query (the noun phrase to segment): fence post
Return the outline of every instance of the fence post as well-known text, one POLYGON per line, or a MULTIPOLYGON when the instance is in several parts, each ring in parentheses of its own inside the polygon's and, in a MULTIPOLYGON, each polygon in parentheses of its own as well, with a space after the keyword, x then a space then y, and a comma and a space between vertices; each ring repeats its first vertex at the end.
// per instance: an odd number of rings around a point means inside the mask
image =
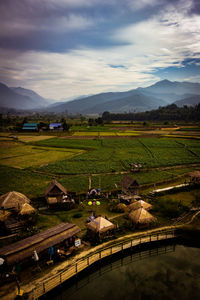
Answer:
POLYGON ((123 244, 122 242, 121 249, 123 252, 123 244))
POLYGON ((132 244, 133 241, 131 239, 131 250, 133 245, 132 244))
POLYGON ((99 257, 101 260, 101 249, 99 253, 99 257))
POLYGON ((89 257, 87 257, 87 264, 89 267, 89 257))
POLYGON ((45 283, 43 281, 43 290, 45 294, 45 283))
POLYGON ((112 245, 111 247, 110 251, 111 249, 110 254, 112 254, 112 245))
POLYGON ((78 269, 77 262, 76 264, 76 270, 75 268, 76 272, 77 274, 78 269))
POLYGON ((62 273, 60 273, 60 283, 62 283, 62 273))

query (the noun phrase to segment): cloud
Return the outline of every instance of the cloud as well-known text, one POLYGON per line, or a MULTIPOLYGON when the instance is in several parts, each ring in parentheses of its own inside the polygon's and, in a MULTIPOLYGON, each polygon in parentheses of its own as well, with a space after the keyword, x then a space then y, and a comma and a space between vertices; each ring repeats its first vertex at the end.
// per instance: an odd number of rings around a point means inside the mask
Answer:
MULTIPOLYGON (((193 4, 191 0, 185 1, 182 0, 173 4, 166 5, 161 12, 155 14, 147 19, 140 20, 131 24, 121 27, 120 29, 114 28, 109 33, 103 32, 106 37, 114 46, 105 46, 100 48, 82 45, 75 49, 71 49, 64 53, 52 53, 48 51, 28 51, 22 52, 14 50, 5 50, 1 49, 0 54, 1 59, 0 66, 0 81, 7 83, 12 86, 22 86, 33 89, 46 97, 59 99, 60 98, 70 98, 85 94, 97 93, 107 91, 123 91, 150 84, 155 82, 160 79, 156 72, 158 70, 164 70, 169 67, 184 68, 184 61, 187 57, 191 59, 199 58, 200 40, 200 16, 196 14, 190 14, 193 4)), ((43 20, 41 30, 46 31, 52 22, 51 30, 55 32, 71 30, 80 31, 85 28, 94 26, 94 19, 90 18, 83 14, 68 13, 66 16, 57 16, 49 17, 48 21, 43 20)), ((143 1, 143 5, 156 5, 157 1, 143 1)), ((52 5, 57 1, 51 0, 52 5)), ((24 27, 22 22, 22 33, 24 27)), ((32 30, 31 26, 28 30, 32 30)), ((63 0, 64 3, 68 2, 63 0)))
POLYGON ((152 7, 163 4, 165 2, 162 0, 138 0, 140 1, 136 0, 126 0, 126 1, 128 5, 133 11, 136 10, 140 10, 144 8, 149 6, 152 7))

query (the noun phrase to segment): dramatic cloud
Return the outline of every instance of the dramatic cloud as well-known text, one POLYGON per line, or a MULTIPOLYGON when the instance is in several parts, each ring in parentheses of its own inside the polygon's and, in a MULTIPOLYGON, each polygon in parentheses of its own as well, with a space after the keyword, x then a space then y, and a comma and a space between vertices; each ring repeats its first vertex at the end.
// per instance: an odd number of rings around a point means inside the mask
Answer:
POLYGON ((58 99, 63 98, 70 98, 85 94, 89 94, 107 91, 126 90, 153 83, 164 77, 175 80, 182 80, 199 81, 200 35, 200 16, 197 2, 190 0, 179 1, 149 0, 136 1, 132 0, 121 1, 113 0, 106 5, 106 1, 94 0, 42 0, 16 0, 15 5, 9 0, 4 3, 0 2, 1 16, 0 23, 1 27, 0 40, 0 81, 12 86, 21 86, 33 89, 46 97, 58 99))

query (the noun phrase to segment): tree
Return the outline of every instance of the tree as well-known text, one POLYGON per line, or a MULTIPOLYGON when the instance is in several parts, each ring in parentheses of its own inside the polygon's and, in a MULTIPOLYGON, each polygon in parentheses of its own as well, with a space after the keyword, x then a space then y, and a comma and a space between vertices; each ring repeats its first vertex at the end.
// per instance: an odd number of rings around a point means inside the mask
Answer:
POLYGON ((63 124, 63 131, 69 131, 69 130, 71 126, 71 125, 66 123, 66 121, 64 121, 63 124))

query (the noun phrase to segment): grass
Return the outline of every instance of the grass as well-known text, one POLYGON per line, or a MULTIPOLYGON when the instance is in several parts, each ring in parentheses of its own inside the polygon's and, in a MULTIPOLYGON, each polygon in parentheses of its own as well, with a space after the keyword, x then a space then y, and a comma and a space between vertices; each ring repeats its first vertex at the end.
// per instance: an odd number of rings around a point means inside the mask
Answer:
POLYGON ((200 163, 200 142, 183 140, 150 138, 125 139, 119 138, 117 139, 83 140, 79 141, 54 139, 45 141, 49 146, 55 144, 59 147, 79 147, 92 150, 93 151, 88 151, 80 155, 69 159, 57 161, 39 169, 44 172, 49 172, 57 174, 77 174, 100 173, 127 171, 129 170, 129 164, 135 162, 139 162, 146 168, 169 166, 188 164, 195 163, 200 163))
POLYGON ((135 162, 140 162, 145 169, 138 173, 130 174, 141 184, 150 184, 167 180, 172 180, 179 176, 195 169, 189 164, 200 163, 200 142, 196 140, 157 138, 137 138, 133 139, 129 138, 95 139, 88 140, 84 139, 79 140, 73 139, 55 138, 38 141, 30 144, 24 144, 11 141, 4 141, 1 146, 0 165, 0 173, 1 177, 0 186, 0 191, 3 193, 12 190, 17 190, 26 194, 30 197, 44 196, 44 189, 51 179, 55 175, 58 179, 68 190, 83 193, 87 191, 88 187, 88 177, 90 173, 98 176, 92 176, 92 183, 96 188, 100 185, 103 190, 114 190, 120 187, 120 182, 123 176, 120 172, 129 172, 130 168, 129 164, 135 162), (168 166, 175 167, 167 170, 158 169, 154 169, 155 167, 159 168, 168 166), (179 165, 189 165, 183 168, 175 168, 179 165), (33 172, 40 172, 38 174, 33 172))
POLYGON ((158 201, 163 201, 165 199, 169 199, 174 202, 180 202, 184 205, 189 207, 192 206, 192 203, 197 197, 200 198, 200 190, 198 189, 194 189, 194 190, 182 192, 178 192, 173 194, 170 194, 158 197, 157 198, 158 201))
POLYGON ((19 141, 26 142, 26 143, 31 142, 39 141, 43 140, 50 139, 53 137, 51 136, 35 135, 36 136, 32 135, 28 136, 29 135, 19 135, 17 136, 19 141))
POLYGON ((43 196, 47 185, 48 185, 51 179, 51 177, 44 175, 33 173, 27 170, 22 170, 6 166, 0 166, 0 179, 1 177, 0 186, 0 193, 7 193, 8 191, 12 191, 14 190, 22 193, 26 195, 28 196, 26 197, 33 198, 43 196))
POLYGON ((79 132, 75 132, 74 131, 73 136, 98 136, 98 132, 92 132, 94 131, 90 132, 86 132, 78 131, 79 132))
POLYGON ((119 214, 109 211, 108 207, 109 203, 108 200, 103 199, 102 201, 100 198, 100 205, 98 206, 95 205, 89 206, 87 202, 82 203, 82 208, 79 207, 68 211, 62 210, 52 210, 46 211, 42 213, 39 214, 39 217, 37 221, 37 225, 43 230, 52 227, 61 223, 62 222, 67 222, 74 223, 82 229, 86 229, 85 224, 86 224, 86 220, 90 215, 91 217, 91 210, 93 210, 96 216, 101 215, 105 218, 105 214, 108 218, 113 217, 114 217, 119 214), (81 216, 82 217, 78 218, 73 217, 77 214, 80 214, 81 216))
POLYGON ((50 162, 55 162, 63 159, 67 159, 84 152, 83 150, 73 149, 58 149, 47 147, 41 148, 43 147, 36 147, 28 145, 23 145, 12 143, 14 147, 10 147, 10 143, 4 143, 4 147, 1 151, 0 158, 0 164, 14 167, 23 169, 29 167, 46 165, 50 162))

